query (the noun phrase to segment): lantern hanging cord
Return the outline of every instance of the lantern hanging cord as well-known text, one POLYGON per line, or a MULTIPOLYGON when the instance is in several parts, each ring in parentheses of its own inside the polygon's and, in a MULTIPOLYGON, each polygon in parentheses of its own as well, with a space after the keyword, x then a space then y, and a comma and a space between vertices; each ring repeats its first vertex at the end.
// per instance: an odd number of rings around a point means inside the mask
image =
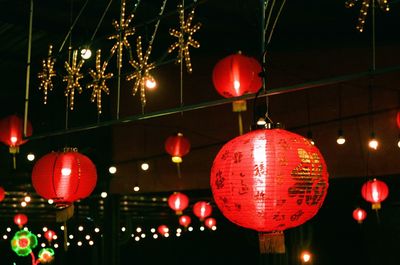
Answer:
POLYGON ((101 25, 103 21, 105 16, 109 9, 113 0, 110 0, 100 19, 92 35, 90 40, 90 44, 92 43, 97 33, 97 32, 101 25))

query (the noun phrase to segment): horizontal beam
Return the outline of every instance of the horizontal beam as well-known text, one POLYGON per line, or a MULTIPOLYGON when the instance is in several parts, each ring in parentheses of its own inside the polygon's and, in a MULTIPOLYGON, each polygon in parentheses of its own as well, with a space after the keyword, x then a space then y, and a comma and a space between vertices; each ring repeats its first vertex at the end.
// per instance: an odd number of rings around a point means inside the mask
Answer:
MULTIPOLYGON (((79 127, 72 128, 34 135, 24 138, 27 140, 33 140, 75 133, 99 128, 109 126, 138 121, 147 120, 190 111, 199 110, 231 103, 238 100, 248 100, 256 98, 256 94, 247 94, 239 97, 229 98, 225 98, 217 100, 204 102, 181 107, 152 112, 147 114, 142 114, 124 117, 119 119, 106 121, 79 127)), ((335 84, 356 80, 360 78, 400 71, 400 65, 386 68, 378 69, 373 72, 369 71, 362 72, 339 76, 313 81, 287 86, 276 88, 268 89, 266 93, 259 95, 259 97, 273 96, 298 91, 335 84)))

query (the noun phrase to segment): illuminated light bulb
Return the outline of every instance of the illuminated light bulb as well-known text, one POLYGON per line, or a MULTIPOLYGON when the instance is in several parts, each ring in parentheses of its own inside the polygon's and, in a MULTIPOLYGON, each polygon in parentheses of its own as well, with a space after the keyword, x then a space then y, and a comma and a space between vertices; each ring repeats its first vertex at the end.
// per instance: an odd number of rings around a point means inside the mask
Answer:
POLYGON ((155 233, 156 231, 156 229, 154 228, 152 228, 150 229, 151 233, 155 233))
POLYGON ((63 225, 59 228, 63 231, 64 231, 64 227, 63 225))
POLYGON ((79 226, 78 229, 79 231, 83 231, 84 230, 83 226, 79 226))
POLYGON ((169 237, 169 233, 165 233, 164 236, 164 237, 168 238, 169 237))
POLYGON ((400 139, 397 143, 397 144, 400 149, 400 139))
POLYGON ((31 197, 29 196, 25 196, 24 199, 24 201, 28 203, 29 202, 31 201, 31 197))
POLYGON ((13 143, 11 144, 15 144, 17 142, 18 138, 16 136, 12 136, 10 139, 10 141, 13 143))
POLYGON ((72 235, 73 234, 69 235, 69 239, 71 239, 71 240, 75 237, 72 235))
POLYGON ((85 48, 81 49, 81 55, 82 59, 86 59, 84 60, 90 59, 92 55, 92 51, 88 48, 85 48))
POLYGON ((265 119, 261 117, 260 117, 257 122, 257 125, 262 126, 264 126, 266 123, 265 119))
POLYGON ((8 236, 7 235, 3 235, 3 239, 6 240, 7 240, 8 236))
POLYGON ((145 162, 141 164, 141 168, 143 171, 147 171, 149 168, 149 164, 146 162, 145 162))
POLYGON ((192 232, 193 231, 193 227, 189 226, 188 229, 189 232, 192 232))
POLYGON ((135 236, 132 232, 131 237, 133 238, 135 236))
POLYGON ((101 192, 100 196, 102 197, 100 198, 107 198, 107 194, 108 196, 107 192, 101 192))
POLYGON ((99 233, 100 231, 100 229, 96 227, 95 230, 94 228, 95 233, 99 233))
POLYGON ((140 239, 139 235, 138 237, 137 235, 135 238, 135 241, 139 241, 140 239))
POLYGON ((24 207, 28 206, 27 205, 27 204, 24 200, 22 203, 21 201, 21 206, 24 207))
POLYGON ((136 230, 137 233, 139 233, 143 230, 139 227, 137 227, 136 230))
POLYGON ((109 169, 109 173, 111 174, 115 174, 117 172, 117 168, 114 166, 110 166, 109 169))
POLYGON ((51 199, 48 199, 48 204, 50 204, 50 205, 54 203, 55 202, 51 199))
POLYGON ((41 234, 37 234, 37 237, 40 238, 41 238, 42 235, 41 234))
POLYGON ((47 227, 43 227, 42 230, 44 232, 48 231, 48 228, 47 227))
POLYGON ((177 163, 181 163, 182 162, 182 158, 178 156, 174 156, 171 158, 172 162, 177 163))
POLYGON ((158 238, 158 235, 157 234, 153 234, 153 238, 156 239, 158 238))
POLYGON ((85 238, 87 240, 89 240, 91 238, 90 235, 86 235, 85 238))
POLYGON ((215 226, 211 226, 213 227, 211 228, 213 231, 217 230, 217 226, 213 225, 215 226))
POLYGON ((41 247, 44 248, 46 247, 46 244, 45 243, 41 243, 41 247))
POLYGON ((27 160, 30 161, 34 161, 35 159, 35 155, 33 153, 29 153, 28 155, 27 153, 27 160))
POLYGON ((94 241, 90 240, 89 243, 89 245, 93 246, 94 245, 94 241))
POLYGON ((137 185, 135 185, 133 189, 136 193, 137 192, 140 190, 140 187, 137 185))
POLYGON ((67 246, 71 245, 71 243, 67 242, 67 246))
POLYGON ((55 246, 53 247, 57 249, 59 246, 56 242, 53 246, 55 246))
POLYGON ((62 168, 61 170, 61 174, 64 176, 69 176, 71 173, 71 169, 69 168, 62 168))
POLYGON ((200 231, 204 231, 205 230, 204 226, 200 226, 199 230, 200 228, 200 231))
POLYGON ((122 232, 125 232, 126 230, 125 226, 124 228, 123 226, 121 229, 122 232))
POLYGON ((9 232, 11 232, 11 228, 9 227, 7 227, 6 231, 9 232))
POLYGON ((52 239, 53 237, 53 240, 56 240, 58 238, 57 235, 53 235, 52 239))
POLYGON ((336 141, 338 143, 336 144, 343 145, 346 141, 346 140, 343 136, 339 136, 336 141))
POLYGON ((78 246, 82 246, 82 242, 80 241, 78 241, 77 244, 78 246))
POLYGON ((182 231, 182 229, 181 228, 177 228, 176 232, 179 233, 183 232, 182 231))
POLYGON ((300 259, 301 257, 302 262, 307 263, 311 261, 311 253, 307 251, 303 251, 301 254, 300 259))
POLYGON ((374 134, 372 134, 370 139, 368 143, 368 146, 372 149, 377 150, 379 143, 375 137, 374 134))
POLYGON ((141 236, 141 238, 145 238, 146 236, 146 234, 142 233, 141 236))
POLYGON ((146 88, 151 89, 152 89, 156 88, 157 84, 154 78, 150 77, 149 77, 145 79, 145 84, 146 88))
POLYGON ((180 237, 182 235, 180 233, 176 233, 176 237, 180 237))

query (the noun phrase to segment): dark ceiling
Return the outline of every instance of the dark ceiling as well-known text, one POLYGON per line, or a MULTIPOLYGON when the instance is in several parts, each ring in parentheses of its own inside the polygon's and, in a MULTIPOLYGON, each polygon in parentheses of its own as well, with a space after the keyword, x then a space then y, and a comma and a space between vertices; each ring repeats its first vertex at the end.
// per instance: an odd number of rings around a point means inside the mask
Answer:
MULTIPOLYGON (((115 55, 109 62, 108 71, 115 73, 109 84, 110 96, 103 96, 103 113, 98 116, 95 104, 90 102, 90 92, 86 88, 75 100, 75 110, 67 112, 62 77, 65 73, 64 63, 67 59, 69 47, 73 50, 90 44, 93 50, 101 49, 103 58, 107 58, 114 41, 106 39, 115 32, 111 22, 119 17, 120 1, 87 0, 34 1, 29 92, 29 108, 28 117, 33 126, 33 134, 17 155, 17 168, 13 169, 11 156, 6 145, 0 147, 0 183, 7 191, 7 197, 0 207, 0 220, 7 220, 17 211, 25 210, 36 220, 53 220, 54 210, 36 195, 30 183, 30 175, 34 162, 26 161, 26 154, 32 152, 39 158, 49 152, 68 146, 76 147, 96 163, 99 179, 95 191, 90 198, 78 203, 79 217, 83 219, 89 216, 102 219, 100 192, 106 190, 111 194, 121 195, 120 207, 123 217, 139 222, 172 219, 164 199, 174 190, 184 190, 192 195, 191 203, 201 199, 213 202, 209 189, 209 172, 214 157, 222 144, 238 135, 238 114, 232 112, 231 100, 224 100, 214 89, 211 77, 213 66, 222 58, 238 51, 261 60, 262 51, 261 14, 261 1, 219 0, 185 1, 186 7, 196 6, 193 22, 203 24, 193 37, 200 42, 200 49, 190 48, 193 73, 181 72, 179 64, 174 63, 177 53, 167 54, 167 48, 176 40, 167 33, 169 29, 178 27, 177 1, 168 1, 154 41, 150 60, 158 65, 152 72, 159 84, 156 90, 147 92, 147 104, 142 112, 139 95, 131 96, 132 83, 123 78, 131 69, 124 54, 119 102, 117 97, 118 83, 115 55), (50 44, 54 46, 57 76, 54 80, 54 89, 49 94, 48 103, 44 106, 37 76, 50 44), (191 141, 191 152, 182 159, 180 178, 164 147, 164 140, 179 130, 191 141), (36 198, 30 209, 22 209, 18 204, 26 192, 36 198), (140 163, 148 161, 151 168, 145 172, 140 170, 140 163), (110 165, 117 166, 117 173, 111 176, 107 170, 110 165), (140 184, 140 192, 132 191, 135 184, 140 184)), ((388 13, 376 7, 375 46, 373 50, 371 13, 367 17, 364 33, 360 33, 355 28, 361 3, 357 2, 354 8, 345 8, 344 1, 329 0, 325 1, 286 1, 267 48, 266 65, 266 87, 269 98, 269 109, 272 120, 282 122, 287 129, 305 136, 310 132, 326 161, 332 182, 369 176, 391 176, 400 173, 400 150, 397 146, 399 130, 396 124, 396 114, 399 107, 400 65, 400 1, 389 1, 391 9, 388 13), (381 141, 380 149, 370 152, 365 144, 373 130, 381 141), (343 128, 347 141, 342 147, 336 144, 337 130, 343 128), (376 69, 375 74, 371 74, 374 65, 376 69)), ((16 113, 23 116, 25 108, 28 39, 30 1, 14 0, 0 0, 0 70, 2 83, 0 109, 0 117, 16 113)), ((154 31, 162 1, 139 1, 133 22, 136 32, 128 39, 135 48, 136 37, 141 35, 146 46, 154 31)), ((247 98, 247 111, 242 113, 245 132, 249 131, 254 119, 265 112, 265 94, 255 101, 254 95, 247 98)), ((89 83, 88 69, 94 67, 94 56, 81 68, 85 75, 81 84, 89 83)), ((276 1, 265 36, 268 36, 281 1, 276 1)), ((134 9, 134 1, 127 0, 127 13, 134 9)))

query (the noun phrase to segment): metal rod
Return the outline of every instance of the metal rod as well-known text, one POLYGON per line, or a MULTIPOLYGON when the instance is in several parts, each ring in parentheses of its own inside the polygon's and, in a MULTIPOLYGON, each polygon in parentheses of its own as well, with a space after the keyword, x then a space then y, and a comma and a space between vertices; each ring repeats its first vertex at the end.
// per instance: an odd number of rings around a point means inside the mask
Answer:
POLYGON ((30 11, 29 22, 28 43, 27 61, 26 72, 26 84, 25 103, 24 120, 23 133, 23 137, 27 137, 27 129, 28 117, 29 97, 30 77, 31 56, 32 36, 33 15, 33 0, 31 0, 30 3, 30 11))
MULTIPOLYGON (((152 119, 180 113, 182 112, 198 110, 230 103, 240 100, 247 100, 255 98, 255 94, 247 94, 239 97, 218 99, 218 100, 204 102, 196 104, 184 106, 180 108, 173 108, 154 112, 146 114, 135 115, 122 118, 118 120, 111 120, 107 121, 80 127, 71 128, 68 130, 62 130, 40 134, 24 138, 24 139, 31 140, 39 139, 84 131, 114 125, 131 122, 152 119)), ((270 89, 265 93, 258 97, 264 97, 283 94, 313 88, 326 86, 358 79, 369 76, 371 72, 367 71, 366 72, 362 72, 334 77, 288 86, 281 87, 273 89, 270 89)), ((400 71, 400 65, 391 67, 376 70, 375 75, 382 74, 398 71, 400 71)))

